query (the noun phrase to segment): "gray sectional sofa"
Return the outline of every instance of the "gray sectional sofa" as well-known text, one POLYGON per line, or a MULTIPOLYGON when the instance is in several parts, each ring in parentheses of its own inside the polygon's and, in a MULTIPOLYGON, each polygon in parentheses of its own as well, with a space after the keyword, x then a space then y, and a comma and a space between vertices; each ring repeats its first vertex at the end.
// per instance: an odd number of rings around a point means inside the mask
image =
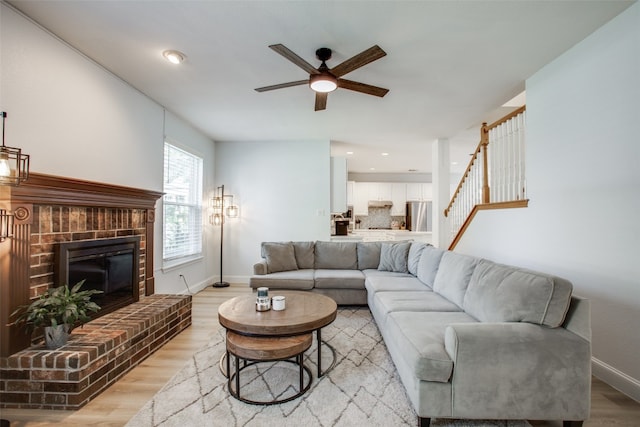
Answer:
POLYGON ((266 286, 272 289, 296 289, 322 293, 335 299, 341 305, 368 304, 422 426, 428 426, 431 418, 557 420, 563 420, 565 425, 580 425, 588 418, 590 409, 591 355, 590 301, 573 296, 571 283, 558 277, 443 250, 418 242, 319 242, 266 242, 262 244, 262 260, 256 264, 250 282, 252 288, 266 286))

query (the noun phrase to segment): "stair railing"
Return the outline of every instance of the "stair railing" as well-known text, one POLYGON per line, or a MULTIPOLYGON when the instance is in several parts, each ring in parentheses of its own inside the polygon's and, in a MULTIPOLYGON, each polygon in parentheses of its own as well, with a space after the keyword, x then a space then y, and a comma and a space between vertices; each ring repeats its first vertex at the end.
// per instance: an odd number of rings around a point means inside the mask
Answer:
POLYGON ((451 239, 449 249, 453 249, 460 239, 478 210, 523 207, 527 207, 525 169, 525 145, 526 107, 523 106, 490 125, 483 123, 480 132, 480 140, 444 214, 449 220, 451 239))

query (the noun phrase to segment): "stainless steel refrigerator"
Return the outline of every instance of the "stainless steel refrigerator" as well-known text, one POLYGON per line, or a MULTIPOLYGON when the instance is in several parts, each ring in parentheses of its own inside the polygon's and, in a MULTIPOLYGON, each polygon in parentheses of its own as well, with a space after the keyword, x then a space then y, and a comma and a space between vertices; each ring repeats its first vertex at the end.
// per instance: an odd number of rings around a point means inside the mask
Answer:
POLYGON ((416 232, 432 232, 432 201, 417 201, 415 202, 407 202, 406 207, 406 226, 408 230, 416 232))

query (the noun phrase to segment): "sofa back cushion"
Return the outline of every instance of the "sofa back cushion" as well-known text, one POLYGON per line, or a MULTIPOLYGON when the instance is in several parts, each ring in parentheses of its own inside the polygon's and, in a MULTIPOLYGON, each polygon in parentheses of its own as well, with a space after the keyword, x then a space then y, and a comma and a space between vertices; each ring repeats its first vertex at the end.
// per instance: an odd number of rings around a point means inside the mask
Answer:
POLYGON ((428 245, 422 251, 417 269, 417 276, 420 281, 432 289, 440 262, 442 257, 445 252, 444 250, 428 245))
POLYGON ((294 248, 292 242, 263 242, 261 246, 261 250, 267 264, 267 273, 272 273, 286 271, 297 270, 298 268, 295 257, 294 248))
POLYGON ((408 272, 413 275, 417 276, 418 265, 422 252, 427 245, 426 243, 416 242, 412 242, 409 250, 407 264, 408 272))
POLYGON ((463 308, 464 299, 470 279, 475 268, 480 259, 475 257, 469 256, 447 251, 442 256, 434 282, 433 290, 451 301, 460 307, 463 308))
POLYGON ((357 242, 357 250, 358 268, 359 270, 372 269, 377 269, 380 262, 381 242, 357 242))
POLYGON ((356 242, 327 242, 317 241, 315 245, 315 269, 358 269, 357 256, 357 247, 356 242))
POLYGON ((315 242, 311 241, 303 241, 299 242, 292 242, 294 250, 295 258, 299 269, 313 269, 315 265, 314 250, 315 242))
POLYGON ((389 271, 403 273, 408 273, 408 268, 407 263, 409 250, 412 242, 401 242, 399 243, 384 243, 381 245, 380 262, 378 266, 378 270, 383 271, 389 271))
POLYGON ((479 320, 486 322, 525 322, 554 327, 561 326, 564 320, 571 301, 572 285, 569 281, 554 276, 515 267, 497 264, 487 260, 480 260, 471 278, 464 300, 464 310, 479 320))

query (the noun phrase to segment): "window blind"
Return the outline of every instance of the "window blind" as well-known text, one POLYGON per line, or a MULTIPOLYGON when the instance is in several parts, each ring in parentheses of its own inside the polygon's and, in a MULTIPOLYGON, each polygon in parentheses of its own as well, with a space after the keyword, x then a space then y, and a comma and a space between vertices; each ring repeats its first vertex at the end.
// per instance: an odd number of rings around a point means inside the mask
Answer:
POLYGON ((202 158, 181 149, 165 141, 164 150, 164 156, 163 215, 164 219, 163 236, 163 261, 171 261, 201 254, 202 250, 202 158))

